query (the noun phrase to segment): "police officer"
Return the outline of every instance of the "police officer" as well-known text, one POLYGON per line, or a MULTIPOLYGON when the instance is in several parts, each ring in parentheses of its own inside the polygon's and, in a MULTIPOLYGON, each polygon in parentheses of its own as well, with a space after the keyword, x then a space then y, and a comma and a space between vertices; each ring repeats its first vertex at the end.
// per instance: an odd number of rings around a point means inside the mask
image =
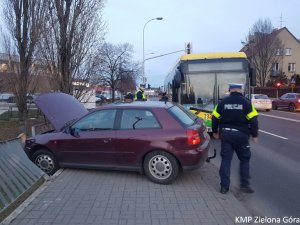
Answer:
POLYGON ((145 96, 143 87, 139 87, 139 88, 135 94, 135 101, 146 101, 147 100, 145 96))
POLYGON ((249 163, 251 155, 249 143, 249 136, 251 135, 254 142, 257 142, 258 128, 258 123, 257 119, 258 113, 249 99, 245 98, 241 92, 242 88, 242 84, 230 84, 229 89, 230 95, 222 100, 214 109, 212 115, 212 129, 214 138, 217 139, 221 138, 221 156, 222 160, 219 172, 221 181, 221 193, 225 194, 229 191, 230 181, 230 170, 232 157, 235 151, 240 161, 240 190, 245 193, 252 193, 254 192, 249 183, 249 163))

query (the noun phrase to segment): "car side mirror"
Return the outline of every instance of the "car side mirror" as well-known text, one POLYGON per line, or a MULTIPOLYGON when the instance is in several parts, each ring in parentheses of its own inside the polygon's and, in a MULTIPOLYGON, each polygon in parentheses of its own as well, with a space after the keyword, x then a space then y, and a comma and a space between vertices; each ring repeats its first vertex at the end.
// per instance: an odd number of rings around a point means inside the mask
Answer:
POLYGON ((75 137, 80 137, 79 133, 79 129, 74 127, 70 127, 70 134, 75 137))

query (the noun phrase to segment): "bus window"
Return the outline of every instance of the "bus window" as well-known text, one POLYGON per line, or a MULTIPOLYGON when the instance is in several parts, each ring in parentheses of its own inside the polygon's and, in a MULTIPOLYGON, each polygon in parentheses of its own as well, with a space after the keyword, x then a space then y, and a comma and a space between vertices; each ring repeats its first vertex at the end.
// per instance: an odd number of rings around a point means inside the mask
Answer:
MULTIPOLYGON (((193 102, 189 104, 193 104, 195 106, 200 106, 205 108, 209 110, 213 108, 214 88, 215 81, 215 77, 214 73, 200 73, 202 74, 196 73, 192 73, 194 74, 188 74, 187 76, 189 81, 189 85, 192 87, 194 96, 193 97, 193 102)), ((182 104, 186 104, 183 101, 182 104)))
MULTIPOLYGON (((227 96, 229 95, 229 89, 228 87, 230 83, 233 83, 246 84, 247 74, 245 73, 230 72, 226 73, 217 73, 217 83, 219 91, 218 95, 218 99, 222 99, 227 96)), ((244 86, 243 89, 243 93, 246 87, 244 86)))

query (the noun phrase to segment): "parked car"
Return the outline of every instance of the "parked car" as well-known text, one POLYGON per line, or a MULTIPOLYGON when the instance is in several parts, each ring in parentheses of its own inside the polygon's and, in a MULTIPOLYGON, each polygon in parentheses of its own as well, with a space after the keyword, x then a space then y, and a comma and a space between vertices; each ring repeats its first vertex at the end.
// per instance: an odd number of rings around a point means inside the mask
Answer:
POLYGON ((272 108, 276 110, 277 109, 282 108, 287 109, 292 112, 299 110, 300 110, 300 93, 287 93, 283 95, 278 99, 276 99, 272 101, 272 108))
POLYGON ((263 110, 270 111, 271 108, 272 110, 272 101, 267 95, 261 94, 251 94, 251 101, 256 109, 259 110, 263 110))
POLYGON ((25 150, 30 159, 47 174, 52 175, 59 167, 100 168, 123 170, 132 170, 144 173, 151 181, 161 184, 168 184, 175 180, 180 170, 190 170, 198 168, 207 160, 210 139, 202 119, 196 116, 179 104, 154 101, 148 102, 116 103, 106 105, 89 112, 72 96, 61 93, 47 93, 36 97, 35 102, 51 123, 54 129, 26 140, 25 150))
POLYGON ((0 102, 13 103, 15 102, 15 99, 14 94, 10 93, 1 93, 0 96, 0 102))

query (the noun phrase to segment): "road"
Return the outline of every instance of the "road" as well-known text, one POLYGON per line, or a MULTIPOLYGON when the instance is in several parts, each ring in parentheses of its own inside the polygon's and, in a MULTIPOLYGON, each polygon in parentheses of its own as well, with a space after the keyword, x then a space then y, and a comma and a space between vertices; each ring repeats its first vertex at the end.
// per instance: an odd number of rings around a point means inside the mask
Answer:
MULTIPOLYGON (((259 142, 255 143, 251 142, 251 149, 252 153, 251 164, 251 178, 252 187, 256 190, 253 195, 240 194, 237 190, 239 183, 239 163, 236 155, 233 160, 231 169, 232 173, 232 190, 236 195, 255 216, 263 216, 281 218, 285 216, 300 217, 300 137, 300 112, 292 113, 285 111, 271 111, 269 112, 259 112, 259 142)), ((213 140, 213 146, 217 148, 218 156, 212 162, 218 166, 220 165, 220 158, 219 153, 220 149, 220 145, 219 141, 213 140)))

